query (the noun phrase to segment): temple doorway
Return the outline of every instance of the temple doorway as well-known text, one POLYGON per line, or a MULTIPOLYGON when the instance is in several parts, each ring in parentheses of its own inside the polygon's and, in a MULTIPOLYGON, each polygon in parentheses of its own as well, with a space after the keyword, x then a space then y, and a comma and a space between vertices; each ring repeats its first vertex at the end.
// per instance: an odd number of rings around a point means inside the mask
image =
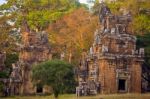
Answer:
POLYGON ((36 90, 37 93, 43 93, 43 86, 39 84, 38 83, 36 90))
POLYGON ((124 79, 119 79, 118 84, 118 91, 121 92, 125 92, 126 90, 126 80, 124 79))

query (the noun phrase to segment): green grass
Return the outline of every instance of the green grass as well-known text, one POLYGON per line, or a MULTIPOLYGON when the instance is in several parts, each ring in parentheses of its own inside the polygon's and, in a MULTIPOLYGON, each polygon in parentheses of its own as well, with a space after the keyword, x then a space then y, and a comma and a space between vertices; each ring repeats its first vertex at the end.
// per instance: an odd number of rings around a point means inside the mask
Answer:
MULTIPOLYGON (((59 99, 150 99, 150 94, 119 94, 105 95, 90 96, 86 97, 75 97, 77 96, 73 94, 71 95, 65 94, 67 95, 61 95, 60 94, 59 99)), ((1 98, 0 99, 54 99, 54 97, 52 96, 14 96, 16 97, 1 98)))

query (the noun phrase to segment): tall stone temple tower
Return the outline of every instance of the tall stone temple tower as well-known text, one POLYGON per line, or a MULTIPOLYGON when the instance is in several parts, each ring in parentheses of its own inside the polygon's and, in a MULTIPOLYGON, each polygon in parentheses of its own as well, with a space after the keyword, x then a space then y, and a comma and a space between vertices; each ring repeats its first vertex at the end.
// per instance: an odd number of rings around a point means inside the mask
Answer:
POLYGON ((23 32, 22 35, 22 41, 23 47, 21 49, 19 60, 21 63, 23 69, 22 72, 22 79, 23 81, 22 86, 23 90, 22 88, 23 93, 28 94, 28 93, 31 94, 36 92, 36 88, 34 88, 31 80, 31 69, 33 65, 34 64, 38 63, 48 60, 52 59, 51 58, 51 51, 50 46, 48 40, 47 33, 45 32, 23 32))
POLYGON ((133 34, 130 26, 132 18, 130 14, 128 13, 118 16, 113 15, 110 10, 105 4, 101 4, 101 7, 99 15, 100 23, 100 28, 95 31, 94 38, 94 42, 89 52, 84 51, 82 55, 82 58, 80 64, 78 73, 79 85, 77 88, 77 94, 82 95, 102 93, 100 94, 124 93, 141 93, 141 66, 143 62, 144 50, 143 48, 137 49, 136 46, 136 38, 133 34))
POLYGON ((31 76, 32 74, 31 70, 33 65, 47 60, 50 60, 52 57, 50 45, 48 39, 47 33, 43 31, 44 32, 33 32, 29 31, 29 30, 25 24, 25 32, 22 32, 21 38, 22 37, 21 41, 20 50, 19 59, 18 63, 14 64, 13 65, 13 69, 11 77, 13 81, 12 82, 11 87, 14 87, 10 89, 14 89, 17 90, 11 93, 17 94, 15 93, 26 94, 34 94, 39 92, 40 93, 46 93, 50 91, 51 90, 47 87, 38 86, 34 86, 32 80, 31 76), (20 82, 19 83, 18 85, 16 81, 20 82))

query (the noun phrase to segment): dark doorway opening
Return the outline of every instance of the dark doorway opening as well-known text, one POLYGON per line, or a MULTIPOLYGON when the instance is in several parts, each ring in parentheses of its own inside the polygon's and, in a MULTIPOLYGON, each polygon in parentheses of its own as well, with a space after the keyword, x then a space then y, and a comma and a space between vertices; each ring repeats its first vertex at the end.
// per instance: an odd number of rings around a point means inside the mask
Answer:
POLYGON ((43 93, 43 86, 39 84, 37 86, 36 92, 39 93, 43 93))
POLYGON ((125 86, 126 88, 125 84, 126 86, 126 80, 122 79, 119 79, 119 83, 118 88, 119 91, 125 91, 125 86))

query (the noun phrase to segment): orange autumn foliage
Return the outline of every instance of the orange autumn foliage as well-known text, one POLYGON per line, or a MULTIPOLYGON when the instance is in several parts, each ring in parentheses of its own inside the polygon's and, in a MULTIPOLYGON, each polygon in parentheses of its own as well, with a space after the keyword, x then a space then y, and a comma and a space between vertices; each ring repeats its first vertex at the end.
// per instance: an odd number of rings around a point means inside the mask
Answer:
POLYGON ((98 20, 97 16, 95 16, 90 13, 86 9, 82 8, 80 8, 68 14, 61 18, 61 19, 50 25, 47 31, 49 32, 50 41, 52 42, 53 48, 55 51, 56 52, 60 52, 65 51, 66 55, 68 53, 72 53, 74 57, 74 58, 79 56, 81 51, 84 49, 89 49, 90 45, 92 44, 93 38, 93 34, 96 29, 98 26, 98 20))

